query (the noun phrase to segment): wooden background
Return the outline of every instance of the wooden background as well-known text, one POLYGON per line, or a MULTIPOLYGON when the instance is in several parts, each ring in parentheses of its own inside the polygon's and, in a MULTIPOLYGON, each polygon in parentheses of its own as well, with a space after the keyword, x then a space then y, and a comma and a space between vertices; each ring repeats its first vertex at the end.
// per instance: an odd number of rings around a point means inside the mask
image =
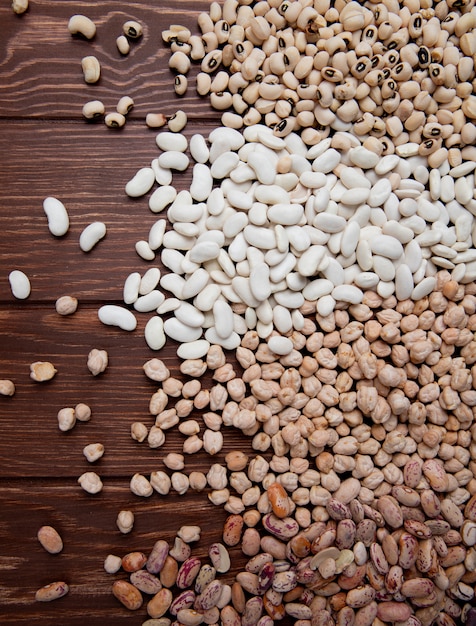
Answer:
MULTIPOLYGON (((130 439, 130 425, 137 420, 153 425, 147 402, 158 386, 143 375, 142 364, 154 356, 161 356, 175 374, 178 366, 173 341, 158 355, 147 348, 142 334, 150 314, 138 314, 138 329, 132 334, 100 324, 96 309, 104 303, 121 303, 124 279, 132 271, 144 272, 151 266, 136 255, 135 242, 145 237, 158 216, 149 212, 147 198, 132 200, 125 195, 124 186, 134 173, 158 155, 154 131, 144 125, 147 112, 173 113, 180 107, 190 116, 186 134, 208 133, 220 119, 207 102, 196 95, 193 69, 188 94, 178 99, 173 90, 173 77, 168 68, 169 50, 162 44, 161 31, 173 23, 187 24, 198 35, 197 14, 208 7, 206 0, 95 1, 31 0, 27 14, 15 16, 6 0, 0 8, 0 378, 11 378, 17 387, 14 397, 0 397, 0 624, 55 626, 140 624, 147 618, 145 608, 130 614, 111 594, 111 584, 117 577, 104 573, 103 560, 109 552, 121 556, 132 549, 148 552, 159 537, 171 541, 181 524, 199 524, 204 531, 192 554, 204 557, 209 543, 220 540, 225 511, 210 504, 205 493, 138 498, 129 492, 130 476, 165 468, 161 459, 168 451, 181 451, 183 436, 170 431, 163 449, 153 450, 130 439), (122 131, 109 130, 103 123, 85 123, 80 112, 86 101, 100 98, 110 112, 123 95, 131 96, 136 103, 122 131), (49 233, 42 203, 49 194, 60 199, 68 209, 71 226, 66 236, 57 239, 49 233), (92 419, 65 433, 58 431, 57 410, 83 401, 92 407, 92 419), (78 239, 83 228, 95 219, 107 223, 107 237, 88 255, 79 250, 78 239), (96 22, 98 31, 93 43, 71 37, 66 26, 72 13, 84 13, 96 22), (144 35, 123 58, 114 44, 125 20, 136 19, 143 25, 144 35), (66 544, 61 555, 51 556, 42 549, 36 538, 38 528, 49 523, 59 530, 66 544), (34 594, 39 587, 56 580, 65 580, 70 586, 69 596, 52 603, 35 603, 34 594), (14 269, 21 269, 29 276, 33 290, 28 300, 18 302, 11 293, 7 275, 14 269), (104 374, 94 379, 86 367, 87 355, 93 347, 108 350, 110 365, 104 374), (59 372, 51 382, 39 384, 29 379, 29 364, 38 360, 52 361, 59 372), (87 86, 81 73, 81 57, 96 54, 103 68, 99 84, 87 86), (93 468, 104 480, 104 490, 95 497, 84 492, 76 482, 79 475, 93 468), (53 306, 60 295, 75 295, 81 303, 75 316, 60 317, 53 306), (132 534, 123 536, 114 524, 120 509, 133 509, 137 520, 132 534), (101 441, 107 452, 92 468, 81 452, 84 445, 101 441)), ((186 471, 207 470, 212 462, 222 462, 226 451, 237 447, 250 451, 250 442, 227 430, 223 452, 212 458, 203 453, 186 458, 186 471)), ((173 179, 177 188, 188 188, 190 174, 173 179)), ((239 549, 233 549, 233 566, 236 571, 243 562, 239 549)))

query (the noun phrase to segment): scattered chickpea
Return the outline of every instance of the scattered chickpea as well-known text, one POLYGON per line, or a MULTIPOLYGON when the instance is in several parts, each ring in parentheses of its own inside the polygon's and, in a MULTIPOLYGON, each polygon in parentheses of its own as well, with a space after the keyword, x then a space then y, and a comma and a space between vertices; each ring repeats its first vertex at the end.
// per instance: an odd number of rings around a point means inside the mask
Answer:
POLYGON ((93 349, 89 352, 87 362, 87 366, 89 370, 93 376, 97 376, 105 371, 108 365, 108 354, 106 350, 93 349))
MULTIPOLYGON (((77 298, 70 296, 62 296, 56 300, 55 306, 57 314, 65 316, 70 315, 76 312, 78 306, 78 302, 77 298)), ((84 107, 83 109, 83 115, 84 113, 84 107)))
POLYGON ((18 15, 20 15, 24 13, 28 10, 29 4, 29 0, 12 0, 12 8, 14 13, 18 15))
POLYGON ((121 510, 118 515, 116 522, 117 526, 121 533, 126 534, 130 533, 132 531, 134 524, 134 515, 132 511, 126 510, 121 510))
POLYGON ((103 444, 99 443, 93 443, 89 444, 83 448, 83 453, 86 458, 88 462, 93 463, 98 460, 104 455, 105 449, 103 444))
POLYGON ((100 492, 103 488, 103 484, 99 476, 94 472, 85 472, 78 478, 78 482, 81 487, 87 492, 91 494, 96 494, 100 492))
POLYGON ((30 376, 34 381, 39 382, 45 382, 50 380, 56 375, 57 371, 52 363, 44 361, 39 361, 31 364, 30 367, 30 376))
POLYGON ((13 396, 15 392, 15 385, 12 380, 6 379, 0 379, 0 395, 7 396, 13 396))

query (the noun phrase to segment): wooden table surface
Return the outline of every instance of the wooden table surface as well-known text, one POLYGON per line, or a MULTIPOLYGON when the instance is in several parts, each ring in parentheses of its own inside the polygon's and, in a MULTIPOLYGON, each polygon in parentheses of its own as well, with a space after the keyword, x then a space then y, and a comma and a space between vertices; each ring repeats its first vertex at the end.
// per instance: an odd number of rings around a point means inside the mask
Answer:
MULTIPOLYGON (((146 346, 142 331, 151 314, 138 314, 138 328, 133 334, 102 325, 96 316, 100 304, 121 303, 124 278, 132 271, 143 273, 151 266, 134 252, 135 241, 146 237, 157 216, 148 209, 147 198, 132 200, 125 195, 124 186, 134 173, 158 155, 154 131, 144 125, 147 112, 174 113, 179 107, 190 115, 186 135, 211 130, 219 119, 206 100, 196 96, 193 75, 188 94, 180 100, 173 91, 172 74, 168 68, 169 49, 161 42, 161 31, 173 23, 184 23, 197 32, 197 13, 208 8, 207 0, 108 1, 31 0, 28 12, 21 16, 14 15, 7 0, 0 7, 0 376, 14 381, 17 390, 13 397, 0 396, 0 624, 53 626, 141 624, 147 618, 145 608, 131 614, 111 595, 111 583, 121 575, 112 576, 103 570, 104 559, 110 552, 121 556, 134 549, 148 552, 159 537, 171 541, 182 524, 200 524, 203 539, 193 547, 193 555, 205 556, 208 544, 221 539, 221 527, 227 513, 209 502, 206 493, 139 498, 129 491, 131 475, 165 469, 162 458, 169 451, 181 451, 182 435, 170 431, 163 447, 156 450, 132 440, 129 429, 134 420, 154 424, 147 405, 158 384, 146 378, 141 367, 150 357, 161 356, 175 374, 179 366, 172 341, 157 355, 146 346), (131 96, 136 103, 122 131, 109 130, 103 123, 87 124, 81 116, 83 103, 100 98, 110 112, 123 95, 131 96), (50 235, 42 203, 47 196, 57 196, 69 210, 70 230, 63 238, 50 235), (65 433, 58 430, 57 410, 85 401, 92 409, 92 419, 65 433), (144 34, 126 57, 121 57, 114 42, 127 19, 136 19, 144 26, 144 34), (71 37, 66 24, 73 13, 82 13, 94 19, 99 31, 92 42, 71 37), (97 220, 107 223, 107 235, 91 253, 82 253, 77 240, 85 225, 97 220), (47 523, 56 527, 64 539, 63 553, 53 556, 44 551, 35 537, 39 528, 47 523), (52 603, 37 603, 34 598, 36 589, 58 579, 69 583, 70 595, 52 603), (30 278, 32 290, 27 301, 13 298, 7 277, 12 269, 22 269, 30 278), (37 383, 30 379, 29 363, 40 360, 52 361, 59 372, 51 382, 37 383), (92 347, 109 352, 109 367, 103 375, 94 378, 86 368, 87 356, 92 347), (98 85, 86 85, 81 70, 81 58, 92 53, 101 61, 102 75, 98 85), (77 485, 79 475, 93 469, 103 478, 104 490, 93 497, 77 485), (61 295, 73 295, 80 301, 78 312, 69 318, 57 315, 54 304, 61 295), (122 535, 116 527, 116 515, 122 509, 133 510, 137 519, 132 534, 122 535), (103 442, 106 453, 92 468, 81 452, 85 444, 103 442)), ((250 443, 227 431, 223 451, 213 458, 202 452, 186 459, 186 471, 207 470, 212 462, 222 462, 226 452, 237 447, 251 452, 250 443)), ((239 549, 233 549, 233 566, 236 571, 242 561, 239 549)), ((190 184, 190 176, 185 174, 178 186, 190 184)))

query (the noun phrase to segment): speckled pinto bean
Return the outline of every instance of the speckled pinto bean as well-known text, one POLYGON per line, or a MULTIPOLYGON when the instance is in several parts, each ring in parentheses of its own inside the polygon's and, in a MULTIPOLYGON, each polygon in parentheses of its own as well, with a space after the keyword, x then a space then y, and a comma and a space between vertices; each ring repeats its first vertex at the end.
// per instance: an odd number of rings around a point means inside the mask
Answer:
POLYGON ((175 597, 170 606, 169 611, 172 615, 177 615, 179 611, 185 608, 190 608, 193 606, 196 599, 196 595, 194 591, 190 589, 185 590, 175 597))
POLYGON ((203 611, 209 610, 216 605, 219 599, 222 589, 222 582, 216 579, 210 582, 200 594, 196 599, 195 606, 196 610, 203 611))
POLYGON ((187 587, 191 586, 201 568, 201 560, 195 557, 190 557, 182 563, 178 571, 177 575, 176 584, 179 589, 186 589, 187 587))
POLYGON ((159 592, 162 586, 158 578, 144 569, 142 569, 131 573, 130 582, 142 592, 150 595, 154 595, 159 592))
POLYGON ((231 562, 229 553, 227 549, 223 544, 217 542, 210 545, 208 552, 211 561, 213 565, 217 572, 221 573, 225 573, 229 570, 231 566, 231 562))
POLYGON ((143 568, 147 561, 147 556, 141 552, 136 551, 126 554, 122 559, 122 568, 127 572, 134 572, 143 568))
POLYGON ((143 600, 141 592, 132 584, 124 580, 117 580, 113 583, 112 590, 113 595, 128 609, 132 611, 138 610, 143 605, 143 600))
POLYGON ((238 514, 232 514, 227 517, 224 525, 223 532, 223 540, 226 545, 231 547, 238 545, 241 539, 242 532, 244 523, 243 517, 238 514))
POLYGON ((404 622, 409 619, 412 614, 412 608, 407 604, 403 602, 398 602, 391 601, 387 602, 382 602, 378 604, 377 617, 384 622, 404 622))
POLYGON ((163 540, 157 540, 152 549, 148 557, 146 564, 146 568, 150 573, 155 574, 159 573, 163 567, 165 563, 167 556, 169 552, 169 546, 167 542, 163 540))
POLYGON ((154 618, 158 618, 164 616, 168 610, 171 604, 173 599, 172 592, 166 588, 162 588, 147 604, 147 612, 150 617, 154 618))
POLYGON ((35 594, 35 599, 40 602, 47 602, 55 600, 60 598, 66 595, 69 591, 69 587, 67 583, 63 582, 53 582, 37 590, 35 594))
POLYGON ((275 516, 281 519, 287 517, 290 512, 290 504, 287 492, 280 483, 274 482, 267 488, 267 495, 275 516))
POLYGON ((299 531, 299 525, 293 518, 289 517, 281 519, 272 514, 268 514, 263 517, 263 525, 267 531, 279 539, 288 540, 295 536, 299 531))

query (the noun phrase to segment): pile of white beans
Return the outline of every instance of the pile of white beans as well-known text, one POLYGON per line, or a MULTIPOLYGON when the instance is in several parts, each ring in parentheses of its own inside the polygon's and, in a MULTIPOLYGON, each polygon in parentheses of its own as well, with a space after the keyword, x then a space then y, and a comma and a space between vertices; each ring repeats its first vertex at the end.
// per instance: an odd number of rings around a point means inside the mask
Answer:
MULTIPOLYGON (((296 132, 279 139, 270 128, 260 124, 247 127, 243 133, 225 127, 214 129, 206 139, 197 133, 188 141, 183 133, 160 132, 155 140, 162 153, 147 167, 141 168, 126 185, 126 193, 133 198, 145 195, 158 185, 149 196, 149 209, 155 213, 166 212, 151 228, 147 238, 136 243, 139 256, 152 262, 160 251, 161 262, 171 272, 162 274, 156 267, 143 277, 136 271, 124 281, 124 302, 141 312, 157 311, 145 328, 146 341, 153 350, 162 348, 167 336, 181 343, 178 353, 181 358, 201 358, 213 343, 228 349, 236 349, 247 330, 256 329, 260 338, 271 338, 273 352, 284 355, 292 351, 292 342, 284 335, 303 326, 303 306, 325 318, 337 307, 360 303, 366 290, 375 290, 383 299, 395 295, 398 300, 419 300, 434 290, 437 270, 446 268, 457 283, 470 283, 476 278, 474 173, 476 162, 465 162, 451 169, 448 164, 429 170, 425 159, 405 145, 394 154, 379 158, 350 133, 340 132, 309 148, 296 132), (178 191, 172 180, 190 165, 187 148, 194 163, 190 189, 178 191)), ((115 309, 124 328, 133 330, 132 311, 115 309)))

